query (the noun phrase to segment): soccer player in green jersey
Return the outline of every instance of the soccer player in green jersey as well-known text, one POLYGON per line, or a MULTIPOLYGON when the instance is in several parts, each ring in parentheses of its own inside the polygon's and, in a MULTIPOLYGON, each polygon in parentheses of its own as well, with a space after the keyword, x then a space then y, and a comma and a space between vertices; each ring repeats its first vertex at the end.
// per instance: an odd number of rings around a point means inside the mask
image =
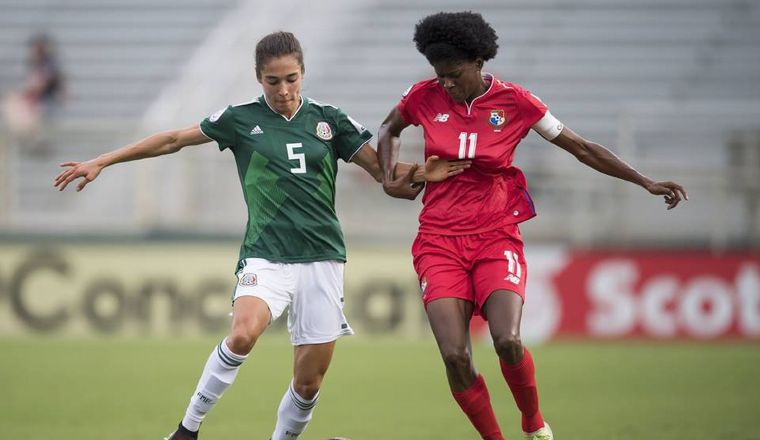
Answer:
MULTIPOLYGON (((76 179, 82 178, 76 189, 80 191, 106 167, 117 163, 174 153, 185 147, 216 141, 221 150, 230 149, 234 155, 248 211, 248 221, 236 273, 238 280, 233 299, 233 315, 230 333, 211 352, 182 421, 169 439, 194 439, 205 416, 235 379, 240 367, 265 329, 288 308, 288 330, 294 347, 294 376, 280 403, 272 440, 296 439, 309 422, 318 399, 320 386, 331 360, 335 343, 339 337, 353 333, 343 313, 343 273, 346 256, 344 241, 335 210, 335 183, 338 159, 358 164, 381 183, 383 175, 375 151, 368 143, 372 135, 338 108, 301 96, 300 90, 304 72, 303 54, 298 40, 289 32, 278 32, 266 36, 257 43, 255 54, 256 74, 265 94, 252 102, 223 108, 193 127, 160 133, 85 162, 67 162, 62 164, 66 169, 55 178, 55 185, 61 190, 76 179)), ((397 179, 385 184, 397 186, 403 197, 414 198, 423 187, 414 183, 442 180, 460 173, 469 165, 469 161, 443 161, 433 157, 422 167, 401 163, 396 171, 397 179)))

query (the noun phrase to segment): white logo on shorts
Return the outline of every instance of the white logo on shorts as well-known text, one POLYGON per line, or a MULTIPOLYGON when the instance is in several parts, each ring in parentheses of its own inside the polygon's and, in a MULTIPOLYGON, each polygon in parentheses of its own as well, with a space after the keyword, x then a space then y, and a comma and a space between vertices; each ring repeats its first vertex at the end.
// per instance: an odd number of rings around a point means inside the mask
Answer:
POLYGON ((423 278, 421 281, 420 287, 422 292, 424 293, 427 287, 427 282, 426 278, 423 278))
POLYGON ((247 274, 243 274, 239 282, 239 285, 244 286, 253 286, 257 285, 257 278, 256 274, 250 273, 245 273, 247 274))
POLYGON ((519 260, 518 255, 510 250, 505 250, 504 254, 508 262, 508 273, 504 279, 513 283, 514 284, 520 284, 520 279, 522 275, 522 269, 519 260))
POLYGON ((515 275, 510 274, 504 279, 511 282, 514 284, 520 284, 520 279, 515 276, 515 275))

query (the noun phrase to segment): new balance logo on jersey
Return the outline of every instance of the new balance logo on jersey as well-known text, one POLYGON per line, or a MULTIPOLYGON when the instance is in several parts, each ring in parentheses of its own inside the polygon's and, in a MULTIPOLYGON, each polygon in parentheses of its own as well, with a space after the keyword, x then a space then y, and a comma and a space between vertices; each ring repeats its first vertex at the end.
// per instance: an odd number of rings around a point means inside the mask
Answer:
POLYGON ((444 114, 440 113, 438 114, 437 114, 433 121, 434 122, 447 122, 448 118, 449 118, 449 114, 444 114))
POLYGON ((263 131, 257 124, 250 132, 249 134, 254 135, 259 134, 263 134, 263 131))

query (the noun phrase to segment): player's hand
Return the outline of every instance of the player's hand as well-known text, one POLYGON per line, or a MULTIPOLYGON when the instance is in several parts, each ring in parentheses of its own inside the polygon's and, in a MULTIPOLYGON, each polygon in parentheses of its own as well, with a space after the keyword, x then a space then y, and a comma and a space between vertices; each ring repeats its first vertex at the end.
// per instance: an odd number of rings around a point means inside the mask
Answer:
POLYGON ((59 191, 63 191, 67 186, 70 183, 79 178, 83 178, 76 187, 77 192, 81 191, 87 184, 96 179, 104 167, 93 160, 84 162, 66 162, 59 165, 63 167, 67 168, 56 177, 54 181, 54 187, 58 187, 59 191))
POLYGON ((420 166, 417 164, 413 164, 406 173, 392 180, 383 180, 383 189, 385 193, 393 197, 411 200, 415 199, 424 187, 424 183, 414 183, 413 178, 415 173, 420 166))
POLYGON ((646 187, 647 191, 654 195, 660 195, 664 196, 664 202, 668 205, 667 209, 669 210, 676 207, 682 199, 684 200, 688 200, 688 196, 684 188, 680 185, 674 182, 668 181, 661 182, 653 182, 646 187))
POLYGON ((471 160, 461 160, 451 161, 442 159, 438 156, 432 155, 426 161, 424 170, 425 180, 431 182, 437 182, 442 181, 448 178, 462 173, 471 166, 471 160))

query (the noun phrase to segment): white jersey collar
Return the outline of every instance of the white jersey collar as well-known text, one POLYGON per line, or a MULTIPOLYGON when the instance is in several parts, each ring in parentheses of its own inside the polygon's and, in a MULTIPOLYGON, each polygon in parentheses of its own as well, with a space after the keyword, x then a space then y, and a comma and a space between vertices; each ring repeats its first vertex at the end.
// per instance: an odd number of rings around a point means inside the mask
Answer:
POLYGON ((471 114, 472 107, 477 100, 489 94, 493 88, 496 80, 493 74, 485 72, 482 73, 482 79, 486 80, 490 79, 490 83, 488 87, 484 93, 476 97, 469 103, 465 102, 466 108, 467 106, 467 111, 468 115, 471 114))
POLYGON ((289 122, 293 120, 303 106, 305 101, 303 97, 304 96, 300 96, 300 102, 298 107, 292 116, 289 118, 275 110, 270 104, 267 99, 265 94, 261 94, 265 102, 270 109, 273 113, 277 114, 287 121, 289 122))

